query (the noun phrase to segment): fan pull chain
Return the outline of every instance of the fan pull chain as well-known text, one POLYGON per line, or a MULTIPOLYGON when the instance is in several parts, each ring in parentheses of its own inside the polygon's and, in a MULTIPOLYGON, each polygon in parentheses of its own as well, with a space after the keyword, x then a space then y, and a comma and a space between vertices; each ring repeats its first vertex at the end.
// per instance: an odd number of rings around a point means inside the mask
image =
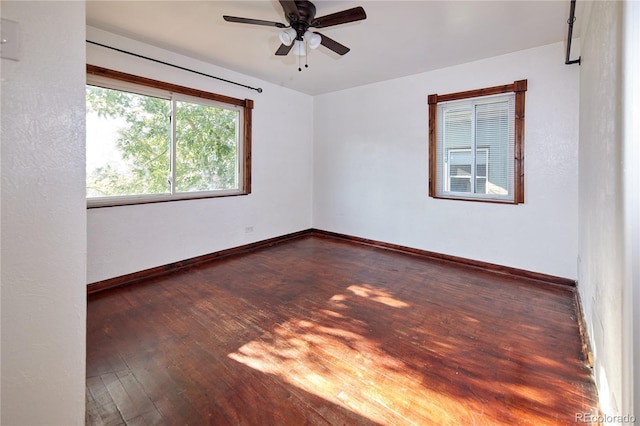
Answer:
MULTIPOLYGON (((310 51, 307 40, 306 39, 304 40, 305 46, 305 68, 308 68, 308 55, 310 51)), ((302 71, 301 62, 301 57, 299 54, 298 59, 298 71, 300 72, 302 71)))
POLYGON ((305 58, 305 68, 308 68, 308 56, 310 52, 309 45, 308 46, 308 42, 305 38, 305 49, 306 53, 305 58))

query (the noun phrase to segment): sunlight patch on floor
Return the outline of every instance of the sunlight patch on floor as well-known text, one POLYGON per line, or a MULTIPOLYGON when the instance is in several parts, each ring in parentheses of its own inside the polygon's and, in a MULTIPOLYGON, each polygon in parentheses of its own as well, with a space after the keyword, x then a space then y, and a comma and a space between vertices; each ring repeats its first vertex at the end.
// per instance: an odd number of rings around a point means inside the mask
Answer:
POLYGON ((397 308, 405 308, 409 306, 409 304, 394 298, 390 293, 383 289, 376 288, 367 284, 363 284, 361 285, 351 285, 346 289, 358 296, 368 298, 377 302, 385 304, 385 305, 397 308))
MULTIPOLYGON (((381 424, 418 424, 428 418, 439 424, 455 424, 456 419, 469 418, 469 404, 474 405, 482 402, 462 399, 430 389, 423 381, 423 375, 398 359, 388 354, 374 341, 365 337, 367 325, 359 321, 352 320, 345 310, 345 302, 350 298, 364 297, 374 301, 398 308, 409 306, 383 290, 376 289, 371 286, 355 285, 348 288, 349 293, 335 296, 330 299, 333 309, 322 309, 309 314, 313 321, 305 319, 292 319, 276 326, 272 331, 244 345, 227 356, 234 360, 264 373, 276 375, 283 381, 381 424), (344 327, 337 326, 340 322, 344 320, 344 327)), ((483 412, 476 405, 472 411, 483 412)))

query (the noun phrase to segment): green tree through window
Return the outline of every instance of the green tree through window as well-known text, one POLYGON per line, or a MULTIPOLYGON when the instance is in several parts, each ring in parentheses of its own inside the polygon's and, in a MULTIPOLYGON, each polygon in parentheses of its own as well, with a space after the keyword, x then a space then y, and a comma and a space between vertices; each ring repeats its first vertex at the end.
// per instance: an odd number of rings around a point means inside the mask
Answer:
MULTIPOLYGON (((239 100, 146 79, 136 78, 149 82, 148 87, 100 78, 89 79, 86 91, 87 119, 87 196, 89 204, 112 205, 229 195, 245 194, 249 192, 249 163, 250 136, 244 134, 251 126, 244 126, 253 104, 250 100, 239 100), (225 99, 234 102, 227 106, 225 99), (176 93, 176 88, 185 91, 176 93), (158 88, 161 84, 168 88, 158 88)), ((105 70, 118 76, 135 77, 114 71, 105 70)))
POLYGON ((170 101, 164 99, 97 87, 87 86, 87 113, 92 116, 87 121, 87 196, 92 197, 170 193, 169 177, 170 173, 170 101), (102 143, 101 147, 91 146, 102 143), (98 125, 92 127, 93 122, 98 125))
POLYGON ((178 192, 205 191, 220 189, 232 189, 237 187, 236 134, 237 112, 203 105, 184 102, 177 102, 176 120, 176 186, 178 192))

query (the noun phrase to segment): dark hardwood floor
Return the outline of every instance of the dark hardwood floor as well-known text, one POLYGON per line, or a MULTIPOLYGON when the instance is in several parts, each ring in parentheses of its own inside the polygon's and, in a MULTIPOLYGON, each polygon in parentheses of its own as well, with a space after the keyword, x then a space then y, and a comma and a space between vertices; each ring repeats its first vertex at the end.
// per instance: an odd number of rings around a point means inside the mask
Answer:
POLYGON ((232 256, 175 273, 89 296, 87 334, 87 424, 92 425, 206 425, 370 425, 573 424, 580 413, 597 413, 597 400, 590 369, 583 364, 573 289, 549 285, 325 237, 307 236, 237 256, 232 256))

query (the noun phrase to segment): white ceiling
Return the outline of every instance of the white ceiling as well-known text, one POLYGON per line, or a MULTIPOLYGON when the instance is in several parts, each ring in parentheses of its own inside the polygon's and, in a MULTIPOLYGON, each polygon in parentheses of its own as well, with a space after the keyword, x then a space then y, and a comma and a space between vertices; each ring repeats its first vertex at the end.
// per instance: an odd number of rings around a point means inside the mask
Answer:
POLYGON ((570 0, 556 1, 486 1, 482 0, 466 1, 315 1, 317 17, 362 5, 367 13, 367 20, 317 30, 352 49, 348 54, 340 56, 321 46, 308 55, 309 68, 298 71, 297 57, 291 52, 285 58, 273 55, 279 45, 278 28, 225 22, 221 15, 228 15, 287 23, 277 0, 247 1, 90 1, 86 5, 88 25, 167 49, 305 93, 315 95, 422 72, 556 42, 566 40, 570 0))

